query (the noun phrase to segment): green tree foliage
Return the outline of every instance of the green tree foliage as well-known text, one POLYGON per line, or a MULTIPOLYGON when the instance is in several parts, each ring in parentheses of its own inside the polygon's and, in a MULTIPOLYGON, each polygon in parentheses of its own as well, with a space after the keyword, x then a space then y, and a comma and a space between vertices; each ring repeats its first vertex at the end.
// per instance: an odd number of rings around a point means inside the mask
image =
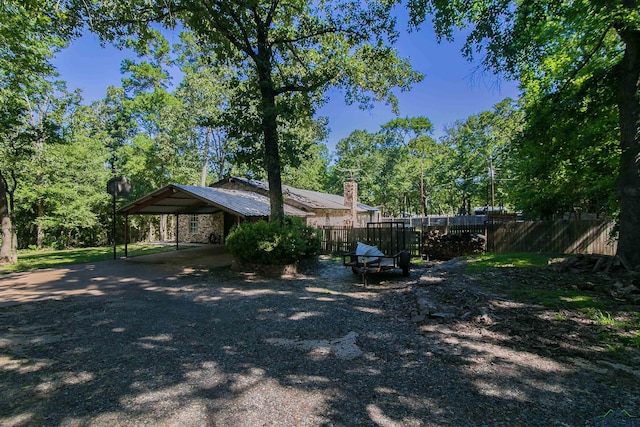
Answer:
POLYGON ((19 184, 19 179, 15 165, 32 156, 37 139, 42 141, 44 129, 49 134, 54 133, 51 123, 45 120, 39 129, 31 127, 29 121, 29 100, 39 96, 48 85, 46 79, 54 72, 49 62, 55 51, 66 44, 67 40, 71 37, 74 26, 66 12, 65 3, 44 0, 24 1, 7 1, 0 3, 0 216, 1 228, 0 263, 14 263, 17 259, 17 237, 15 225, 15 192, 19 184))
POLYGON ((136 127, 131 112, 125 108, 125 104, 126 98, 124 89, 111 86, 107 88, 106 97, 92 104, 92 108, 96 115, 85 124, 92 129, 94 137, 102 141, 107 148, 110 154, 108 163, 113 175, 122 174, 123 163, 122 156, 123 149, 129 140, 135 135, 136 127))
POLYGON ((397 118, 381 126, 381 131, 385 136, 397 142, 402 148, 406 148, 405 161, 396 168, 398 175, 404 177, 404 185, 398 183, 395 190, 403 212, 411 211, 409 200, 418 201, 419 211, 422 216, 426 215, 427 201, 426 186, 429 180, 425 178, 425 171, 431 152, 435 148, 431 137, 433 127, 429 119, 425 117, 418 117, 410 118, 397 118))
POLYGON ((381 206, 384 214, 396 216, 409 212, 421 214, 426 208, 425 203, 430 197, 429 193, 436 180, 441 177, 441 171, 435 171, 441 164, 441 146, 431 138, 432 126, 429 120, 423 116, 414 118, 399 118, 382 125, 378 132, 372 133, 361 130, 355 131, 336 145, 336 162, 330 169, 329 187, 331 192, 341 192, 344 180, 354 173, 359 184, 359 201, 374 206, 381 206))
MULTIPOLYGON (((171 182, 198 184, 202 165, 196 139, 193 135, 193 119, 183 99, 170 91, 171 81, 169 70, 173 65, 170 45, 158 31, 153 31, 149 39, 142 41, 129 40, 127 44, 139 54, 136 60, 128 59, 122 62, 122 87, 108 87, 106 98, 94 106, 100 119, 96 123, 95 133, 104 135, 104 141, 111 154, 109 161, 112 176, 126 176, 133 184, 133 191, 129 198, 136 198, 171 182)), ((145 217, 134 217, 131 224, 134 228, 151 229, 157 218, 145 217)), ((161 239, 166 239, 166 215, 160 218, 161 239)))
POLYGON ((339 141, 336 146, 336 154, 337 160, 331 168, 330 188, 332 192, 339 193, 343 192, 343 182, 349 177, 351 173, 355 173, 359 187, 358 198, 360 202, 374 206, 381 206, 385 212, 397 215, 401 212, 400 201, 392 187, 401 180, 395 178, 396 169, 402 157, 406 157, 406 152, 402 151, 401 146, 390 138, 386 138, 380 133, 372 133, 362 130, 356 130, 347 137, 339 141))
POLYGON ((127 113, 133 124, 132 137, 121 149, 123 173, 136 183, 134 195, 141 195, 172 182, 195 184, 199 182, 198 176, 199 166, 198 151, 193 139, 186 137, 189 127, 184 119, 186 115, 184 104, 175 94, 169 92, 170 76, 166 68, 170 66, 170 45, 156 30, 146 44, 133 45, 142 57, 141 61, 125 60, 122 65, 124 97, 122 101, 122 107, 127 113))
POLYGON ((454 156, 452 147, 435 140, 429 136, 419 136, 409 144, 409 148, 414 154, 414 164, 411 170, 420 171, 420 176, 423 198, 423 207, 425 215, 452 215, 456 213, 456 209, 459 205, 458 198, 455 191, 455 173, 452 163, 454 156))
POLYGON ((514 182, 518 208, 536 217, 549 217, 555 214, 575 211, 592 212, 608 215, 615 214, 617 206, 613 189, 615 185, 620 156, 618 137, 619 133, 619 117, 615 102, 615 89, 611 78, 587 80, 564 90, 573 94, 553 94, 534 100, 525 105, 527 119, 523 136, 515 141, 513 156, 519 160, 514 164, 518 179, 514 182))
POLYGON ((18 226, 22 233, 20 237, 20 247, 26 247, 31 245, 67 248, 65 247, 97 245, 106 243, 105 226, 109 210, 109 198, 105 191, 106 183, 110 175, 110 170, 104 167, 109 158, 109 152, 101 140, 94 137, 93 129, 88 125, 95 120, 94 112, 90 107, 84 106, 73 110, 65 120, 64 140, 60 143, 47 145, 42 157, 42 167, 39 174, 24 178, 24 184, 17 191, 17 210, 18 226), (42 236, 32 232, 26 233, 33 225, 42 231, 42 236), (33 185, 33 179, 39 179, 39 185, 33 185))
POLYGON ((239 77, 237 70, 216 59, 212 53, 202 50, 192 32, 183 32, 180 36, 181 42, 175 49, 178 55, 177 62, 184 74, 184 78, 177 88, 175 95, 182 103, 181 122, 185 133, 198 150, 201 167, 200 185, 206 185, 208 176, 212 175, 213 180, 218 180, 227 175, 231 167, 232 155, 238 143, 231 136, 231 127, 228 123, 234 121, 231 112, 231 101, 234 97, 239 77))
MULTIPOLYGON (((598 79, 611 79, 616 95, 615 102, 620 124, 618 142, 619 163, 617 185, 620 212, 618 254, 633 266, 640 266, 640 248, 637 244, 640 232, 640 165, 637 161, 640 151, 640 10, 637 0, 614 2, 599 0, 565 1, 561 0, 547 1, 538 0, 525 2, 494 0, 453 1, 433 0, 409 0, 414 24, 419 25, 428 14, 433 14, 435 30, 439 37, 451 39, 454 27, 470 28, 464 50, 466 56, 472 58, 478 53, 484 54, 483 64, 488 68, 521 81, 526 95, 533 100, 542 99, 566 102, 570 100, 589 103, 590 99, 580 98, 588 92, 579 90, 592 85, 599 86, 598 79)), ((605 137, 599 150, 611 150, 610 137, 605 137)), ((547 115, 546 121, 550 126, 557 120, 547 115)), ((583 145, 592 146, 595 142, 583 140, 583 145)), ((584 138, 591 138, 594 132, 587 132, 584 138)), ((548 153, 550 147, 544 146, 543 155, 548 153)), ((598 117, 595 121, 603 124, 602 119, 598 117)), ((567 170, 576 167, 568 164, 567 170)))
POLYGON ((330 159, 329 153, 326 145, 316 141, 307 151, 304 158, 299 161, 296 167, 289 165, 284 165, 282 178, 284 184, 299 188, 317 191, 325 191, 328 183, 327 176, 330 159))
POLYGON ((281 122, 301 117, 312 117, 326 89, 330 86, 344 88, 348 102, 360 102, 366 105, 378 100, 395 101, 391 89, 395 87, 406 88, 419 78, 406 61, 400 60, 387 43, 395 39, 390 11, 391 4, 387 2, 358 3, 337 1, 315 3, 301 0, 241 2, 207 1, 183 1, 150 3, 139 0, 117 1, 103 0, 88 4, 90 28, 111 40, 134 34, 144 39, 149 33, 149 25, 153 22, 172 28, 178 24, 194 33, 202 49, 214 52, 218 59, 231 61, 244 75, 238 85, 243 97, 234 99, 249 112, 255 111, 255 117, 244 124, 248 130, 260 130, 261 139, 258 144, 268 177, 272 219, 279 222, 284 218, 281 185, 281 153, 288 145, 280 130, 281 122))
POLYGON ((31 245, 38 247, 51 243, 53 239, 60 239, 68 242, 82 240, 78 235, 81 230, 96 226, 91 212, 92 202, 91 197, 87 197, 87 184, 95 189, 95 175, 105 168, 100 161, 99 150, 92 154, 84 148, 84 144, 73 139, 77 120, 76 110, 79 100, 78 94, 67 92, 65 86, 60 82, 45 85, 42 92, 27 99, 28 103, 27 130, 31 136, 28 139, 31 156, 16 156, 11 173, 20 184, 15 191, 16 204, 15 208, 17 227, 21 232, 19 238, 19 247, 31 245), (82 154, 88 158, 77 157, 82 154))
POLYGON ((512 99, 506 99, 493 107, 493 111, 487 111, 471 116, 464 121, 459 121, 447 129, 441 142, 450 147, 453 155, 449 170, 455 174, 450 177, 455 184, 459 199, 458 214, 473 214, 473 208, 477 206, 492 206, 496 203, 501 206, 510 201, 507 191, 510 180, 514 179, 514 173, 511 166, 513 159, 510 155, 511 144, 519 135, 522 125, 522 115, 512 99), (500 192, 494 194, 497 187, 500 192))
POLYGON ((359 201, 375 206, 381 206, 384 214, 395 216, 406 214, 418 215, 437 214, 471 214, 474 206, 490 206, 492 202, 492 180, 488 168, 493 164, 493 184, 495 204, 514 206, 512 184, 515 175, 512 145, 522 132, 523 116, 513 99, 505 99, 491 110, 472 116, 449 127, 439 141, 433 140, 431 122, 425 117, 399 118, 383 124, 378 132, 374 133, 358 130, 339 142, 336 147, 336 162, 330 169, 329 187, 331 192, 341 192, 343 180, 355 171, 359 185, 359 201))

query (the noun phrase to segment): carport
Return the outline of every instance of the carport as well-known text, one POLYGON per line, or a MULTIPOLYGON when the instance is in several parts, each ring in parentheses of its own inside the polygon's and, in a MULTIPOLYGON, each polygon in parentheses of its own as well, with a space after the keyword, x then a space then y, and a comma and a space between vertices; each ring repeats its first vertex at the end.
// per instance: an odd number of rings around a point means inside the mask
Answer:
MULTIPOLYGON (((247 191, 176 184, 169 184, 142 197, 120 208, 117 213, 125 216, 125 257, 128 256, 128 215, 158 215, 162 214, 175 215, 176 219, 176 248, 179 247, 178 219, 180 215, 193 215, 214 214, 223 212, 233 217, 236 224, 249 220, 268 219, 270 212, 269 198, 257 193, 247 191)), ((315 215, 285 204, 284 209, 286 215, 300 217, 314 216, 315 215)))

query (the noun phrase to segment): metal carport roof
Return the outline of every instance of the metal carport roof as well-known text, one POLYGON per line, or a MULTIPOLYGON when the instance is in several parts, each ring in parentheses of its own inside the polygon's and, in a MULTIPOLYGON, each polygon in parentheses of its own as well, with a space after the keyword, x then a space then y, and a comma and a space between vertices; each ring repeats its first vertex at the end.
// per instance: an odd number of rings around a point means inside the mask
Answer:
MULTIPOLYGON (((254 217, 268 217, 270 213, 270 206, 268 198, 255 192, 207 187, 194 186, 175 184, 169 184, 119 209, 118 213, 123 215, 140 214, 210 214, 222 211, 230 213, 243 218, 254 217)), ((284 209, 286 215, 302 217, 315 215, 285 204, 284 209)))

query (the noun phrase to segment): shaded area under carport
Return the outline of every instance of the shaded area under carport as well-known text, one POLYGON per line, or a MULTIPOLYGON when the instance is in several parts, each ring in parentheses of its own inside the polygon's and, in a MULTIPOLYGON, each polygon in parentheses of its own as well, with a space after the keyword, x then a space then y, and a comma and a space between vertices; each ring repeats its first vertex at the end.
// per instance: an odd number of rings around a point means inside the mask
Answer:
POLYGON ((207 269, 225 267, 231 265, 232 257, 226 250, 224 245, 201 244, 203 245, 194 245, 177 250, 146 255, 129 258, 125 261, 131 264, 156 264, 171 265, 177 267, 193 269, 207 269))

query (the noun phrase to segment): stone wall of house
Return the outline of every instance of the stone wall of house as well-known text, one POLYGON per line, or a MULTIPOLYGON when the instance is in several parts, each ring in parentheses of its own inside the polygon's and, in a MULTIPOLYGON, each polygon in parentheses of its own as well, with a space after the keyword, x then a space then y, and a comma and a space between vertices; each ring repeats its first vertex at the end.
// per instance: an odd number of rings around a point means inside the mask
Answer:
POLYGON ((314 209, 315 216, 307 217, 306 220, 307 225, 315 227, 325 227, 348 226, 345 222, 350 214, 348 210, 318 209, 314 209))
MULTIPOLYGON (((190 225, 192 216, 185 214, 179 216, 179 243, 209 243, 209 236, 213 233, 220 237, 220 243, 223 243, 224 225, 224 213, 220 213, 209 215, 196 215, 198 224, 196 233, 192 233, 190 225)), ((322 209, 315 210, 316 216, 306 218, 307 225, 314 227, 351 227, 350 211, 346 210, 322 209)), ((368 222, 379 222, 379 213, 374 211, 373 215, 367 213, 358 213, 358 221, 355 227, 365 228, 368 222)), ((168 236, 169 240, 175 241, 175 215, 170 215, 167 222, 168 236)))
POLYGON ((193 216, 196 222, 192 228, 192 215, 179 215, 179 242, 186 243, 209 243, 209 237, 212 233, 217 235, 222 238, 224 230, 224 218, 223 213, 215 213, 217 214, 205 215, 197 215, 193 216))
MULTIPOLYGON (((306 221, 308 226, 319 227, 349 227, 353 226, 351 219, 351 210, 317 209, 312 210, 317 215, 312 217, 307 217, 306 221)), ((354 227, 361 228, 365 228, 368 222, 378 222, 380 217, 378 212, 369 213, 368 212, 357 213, 357 222, 354 227)))

